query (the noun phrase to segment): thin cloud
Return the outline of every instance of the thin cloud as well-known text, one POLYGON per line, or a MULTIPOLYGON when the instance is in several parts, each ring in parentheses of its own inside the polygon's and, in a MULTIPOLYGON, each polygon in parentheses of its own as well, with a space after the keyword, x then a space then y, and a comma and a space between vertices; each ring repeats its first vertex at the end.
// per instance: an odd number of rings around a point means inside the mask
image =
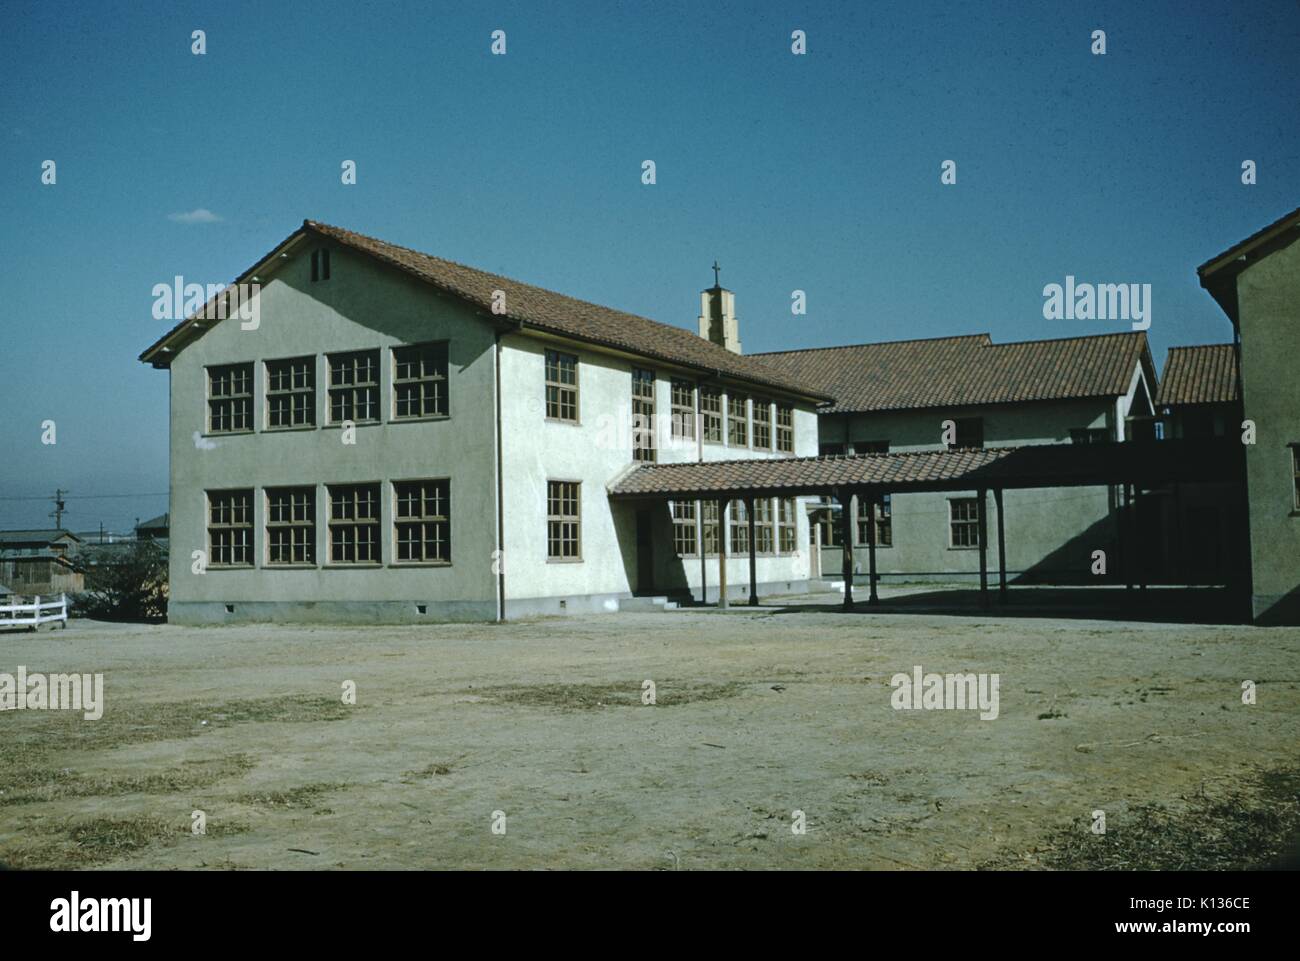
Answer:
POLYGON ((174 213, 167 216, 170 221, 183 224, 203 224, 221 222, 222 218, 206 208, 198 208, 188 212, 174 213))

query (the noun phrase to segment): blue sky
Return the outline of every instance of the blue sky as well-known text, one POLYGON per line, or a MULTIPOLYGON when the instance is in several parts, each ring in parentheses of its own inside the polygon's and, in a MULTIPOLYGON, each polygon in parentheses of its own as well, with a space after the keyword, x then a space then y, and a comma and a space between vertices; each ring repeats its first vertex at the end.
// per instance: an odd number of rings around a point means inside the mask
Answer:
POLYGON ((0 528, 46 524, 54 487, 71 490, 65 526, 121 528, 167 507, 167 375, 135 360, 166 326, 151 317, 152 286, 177 274, 206 283, 230 280, 309 216, 659 320, 692 327, 715 257, 736 297, 747 352, 987 331, 999 342, 1125 330, 1123 322, 1043 320, 1042 287, 1073 274, 1082 281, 1152 283, 1152 347, 1159 365, 1169 345, 1228 340, 1229 322, 1196 283, 1195 266, 1300 203, 1300 125, 1297 116, 1300 10, 1294 0, 1235 3, 674 3, 313 3, 8 3, 0 46, 0 257, 4 262, 0 357, 0 528), (808 316, 790 315, 790 292, 807 290, 808 316), (210 209, 217 222, 179 223, 170 216, 210 209), (507 56, 489 55, 492 30, 507 31, 507 56), (790 32, 807 31, 808 55, 791 55, 790 32), (358 184, 340 184, 342 160, 358 162, 358 184), (957 161, 957 185, 940 185, 940 163, 957 161), (1258 162, 1258 184, 1241 185, 1242 160, 1258 162), (1090 54, 1092 30, 1107 31, 1107 55, 1090 54), (57 161, 57 185, 40 184, 42 160, 57 161), (207 55, 190 54, 192 30, 206 30, 207 55), (642 160, 656 161, 658 184, 641 185, 642 160), (40 423, 55 420, 58 444, 42 446, 40 423))

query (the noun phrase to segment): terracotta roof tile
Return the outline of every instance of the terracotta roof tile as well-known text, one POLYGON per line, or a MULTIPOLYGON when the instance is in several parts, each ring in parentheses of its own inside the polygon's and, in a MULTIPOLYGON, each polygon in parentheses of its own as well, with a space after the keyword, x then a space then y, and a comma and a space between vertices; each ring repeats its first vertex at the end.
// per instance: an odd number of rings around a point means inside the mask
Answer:
POLYGON ((1192 404, 1235 402, 1238 398, 1236 354, 1233 344, 1170 347, 1156 401, 1156 406, 1172 406, 1192 404))

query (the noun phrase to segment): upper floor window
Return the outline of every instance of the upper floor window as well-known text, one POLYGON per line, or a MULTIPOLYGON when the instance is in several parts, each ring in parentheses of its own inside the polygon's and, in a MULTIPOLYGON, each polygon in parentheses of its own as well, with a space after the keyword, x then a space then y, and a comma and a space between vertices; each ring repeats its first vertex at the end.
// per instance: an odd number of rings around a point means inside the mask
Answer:
POLYGON ((655 462, 655 376, 653 371, 640 368, 632 368, 632 434, 633 456, 636 461, 655 462))
POLYGON ((356 423, 367 422, 377 422, 379 418, 379 353, 377 349, 328 355, 330 423, 339 423, 347 419, 356 423))
POLYGON ((267 509, 266 524, 267 546, 267 564, 272 565, 315 565, 315 489, 311 487, 267 489, 266 494, 267 509))
POLYGON ((546 417, 550 419, 573 422, 578 422, 578 358, 574 355, 551 350, 545 350, 546 417))
POLYGON ((268 426, 274 428, 313 426, 315 422, 314 357, 266 361, 267 385, 266 397, 268 426))
POLYGON ((794 414, 792 406, 777 404, 776 409, 776 432, 777 450, 782 452, 793 453, 795 448, 794 437, 794 414))
POLYGON ((696 424, 694 386, 692 382, 682 379, 673 379, 671 385, 671 437, 694 439, 696 432, 696 424))
POLYGON ((252 363, 208 367, 208 433, 226 433, 252 430, 252 401, 253 367, 252 363))
POLYGON ((209 567, 229 567, 252 566, 253 532, 252 489, 208 492, 208 523, 209 567))
POLYGON ((752 404, 753 430, 753 448, 760 450, 770 450, 772 446, 771 435, 771 405, 769 401, 755 398, 752 404))
POLYGON ((722 393, 717 388, 702 386, 699 389, 699 401, 702 423, 702 441, 713 443, 723 443, 722 393))
POLYGON ((728 445, 733 446, 743 447, 748 446, 748 399, 745 394, 728 393, 728 445))
POLYGON ((975 417, 973 418, 958 418, 954 419, 955 427, 955 437, 954 442, 948 445, 949 449, 970 448, 979 449, 984 447, 984 432, 982 418, 975 417))
POLYGON ((449 406, 447 389, 448 369, 448 346, 446 342, 393 347, 394 375, 393 385, 394 405, 394 419, 409 419, 447 415, 449 406))
POLYGON ((318 248, 311 253, 311 278, 312 282, 328 280, 330 276, 330 251, 326 248, 318 248))
POLYGON ((449 496, 449 479, 394 482, 395 507, 394 520, 394 535, 395 557, 398 562, 417 563, 450 563, 449 496))

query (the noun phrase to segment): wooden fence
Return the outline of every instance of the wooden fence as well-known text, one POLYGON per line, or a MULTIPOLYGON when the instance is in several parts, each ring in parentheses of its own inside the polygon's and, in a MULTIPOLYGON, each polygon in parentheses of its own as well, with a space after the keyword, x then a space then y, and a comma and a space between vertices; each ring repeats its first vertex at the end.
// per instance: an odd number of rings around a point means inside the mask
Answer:
POLYGON ((66 594, 60 594, 57 600, 42 602, 39 595, 35 596, 31 604, 14 604, 0 605, 0 628, 23 627, 34 630, 42 623, 61 622, 66 629, 67 621, 67 603, 66 594))

